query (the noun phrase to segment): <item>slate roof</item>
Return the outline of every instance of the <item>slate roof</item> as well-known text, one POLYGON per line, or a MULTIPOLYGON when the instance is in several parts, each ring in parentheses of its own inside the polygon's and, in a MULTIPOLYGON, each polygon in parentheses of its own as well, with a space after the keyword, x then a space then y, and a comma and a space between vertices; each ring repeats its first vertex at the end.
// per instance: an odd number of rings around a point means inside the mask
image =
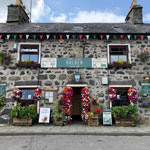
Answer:
POLYGON ((44 34, 49 33, 84 33, 82 34, 92 33, 115 34, 122 34, 120 33, 129 34, 127 33, 134 34, 150 34, 150 24, 140 24, 134 25, 136 24, 118 23, 24 23, 20 24, 16 23, 0 23, 0 33, 6 34, 17 33, 39 33, 39 34, 42 33, 44 34))

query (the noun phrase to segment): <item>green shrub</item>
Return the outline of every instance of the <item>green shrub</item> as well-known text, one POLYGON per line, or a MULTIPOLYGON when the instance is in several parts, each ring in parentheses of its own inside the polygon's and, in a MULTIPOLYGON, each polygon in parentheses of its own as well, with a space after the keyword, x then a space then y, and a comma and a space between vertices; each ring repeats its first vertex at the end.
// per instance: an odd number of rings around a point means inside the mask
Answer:
POLYGON ((34 120, 37 119, 38 113, 37 115, 37 111, 34 105, 29 105, 28 107, 24 106, 21 106, 20 102, 19 104, 18 104, 12 108, 10 115, 12 119, 13 118, 28 119, 26 118, 30 119, 30 118, 34 120))
POLYGON ((5 104, 6 98, 4 96, 0 96, 0 107, 3 107, 5 104))
POLYGON ((127 119, 129 117, 133 118, 135 121, 137 118, 137 107, 132 105, 127 105, 129 106, 116 106, 112 108, 112 113, 114 118, 120 117, 119 118, 127 119))

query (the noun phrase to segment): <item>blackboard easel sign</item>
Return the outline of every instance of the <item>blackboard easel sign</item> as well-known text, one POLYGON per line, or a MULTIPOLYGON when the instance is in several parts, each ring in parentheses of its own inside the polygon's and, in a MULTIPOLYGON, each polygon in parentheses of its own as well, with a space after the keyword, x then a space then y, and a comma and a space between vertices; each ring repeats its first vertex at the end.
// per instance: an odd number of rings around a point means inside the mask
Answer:
POLYGON ((142 93, 143 97, 145 95, 150 95, 150 81, 143 81, 141 83, 142 89, 142 93))

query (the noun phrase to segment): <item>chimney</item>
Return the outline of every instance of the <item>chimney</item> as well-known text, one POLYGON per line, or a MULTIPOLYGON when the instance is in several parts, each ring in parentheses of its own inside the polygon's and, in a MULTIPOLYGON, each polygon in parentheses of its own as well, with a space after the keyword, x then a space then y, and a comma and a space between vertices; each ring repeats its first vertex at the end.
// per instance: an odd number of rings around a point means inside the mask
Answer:
POLYGON ((125 20, 127 22, 125 23, 138 24, 142 24, 143 22, 143 16, 142 11, 143 7, 141 5, 137 5, 136 1, 134 0, 133 1, 130 7, 130 10, 125 20))
POLYGON ((12 4, 8 6, 8 12, 7 19, 7 23, 24 23, 29 22, 29 18, 25 10, 25 6, 24 8, 23 3, 17 3, 17 0, 16 0, 16 4, 14 5, 12 4))

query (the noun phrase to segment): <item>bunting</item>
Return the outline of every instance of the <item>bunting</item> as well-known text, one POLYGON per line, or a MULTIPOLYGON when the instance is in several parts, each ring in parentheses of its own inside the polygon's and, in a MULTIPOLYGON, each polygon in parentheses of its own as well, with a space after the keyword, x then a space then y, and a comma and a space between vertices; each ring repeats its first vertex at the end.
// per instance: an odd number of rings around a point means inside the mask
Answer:
POLYGON ((53 37, 56 41, 56 35, 53 35, 53 37))
POLYGON ((124 35, 120 35, 120 39, 123 40, 124 39, 124 35))
POLYGON ((23 37, 22 33, 21 35, 20 33, 19 38, 22 39, 23 37))
POLYGON ((80 41, 82 39, 82 35, 79 35, 80 41))
POLYGON ((100 39, 103 40, 103 35, 100 35, 100 39))
POLYGON ((70 35, 66 35, 67 39, 68 41, 70 36, 70 35))
POLYGON ((44 39, 43 38, 43 35, 40 35, 40 40, 44 39))
POLYGON ((50 37, 50 35, 46 35, 47 41, 50 37))
POLYGON ((35 40, 36 39, 36 35, 33 35, 33 39, 35 40))
POLYGON ((86 35, 87 41, 89 39, 89 35, 86 35))
POLYGON ((144 38, 144 35, 141 35, 141 40, 145 39, 144 38))
POLYGON ((11 39, 10 38, 10 35, 7 35, 7 40, 11 39))
POLYGON ((111 35, 106 35, 106 39, 109 40, 110 36, 111 35))
POLYGON ((17 35, 14 35, 14 39, 16 40, 17 39, 17 35))
POLYGON ((2 39, 2 36, 4 35, 0 34, 0 39, 2 39))
POLYGON ((27 39, 29 39, 29 35, 27 33, 26 38, 27 39))
POLYGON ((75 35, 73 33, 72 38, 75 39, 75 35))
POLYGON ((63 35, 60 35, 60 39, 64 38, 63 37, 63 35))
POLYGON ((150 36, 147 36, 148 40, 150 40, 150 36))
POLYGON ((132 39, 131 38, 131 35, 127 35, 128 40, 132 39))

